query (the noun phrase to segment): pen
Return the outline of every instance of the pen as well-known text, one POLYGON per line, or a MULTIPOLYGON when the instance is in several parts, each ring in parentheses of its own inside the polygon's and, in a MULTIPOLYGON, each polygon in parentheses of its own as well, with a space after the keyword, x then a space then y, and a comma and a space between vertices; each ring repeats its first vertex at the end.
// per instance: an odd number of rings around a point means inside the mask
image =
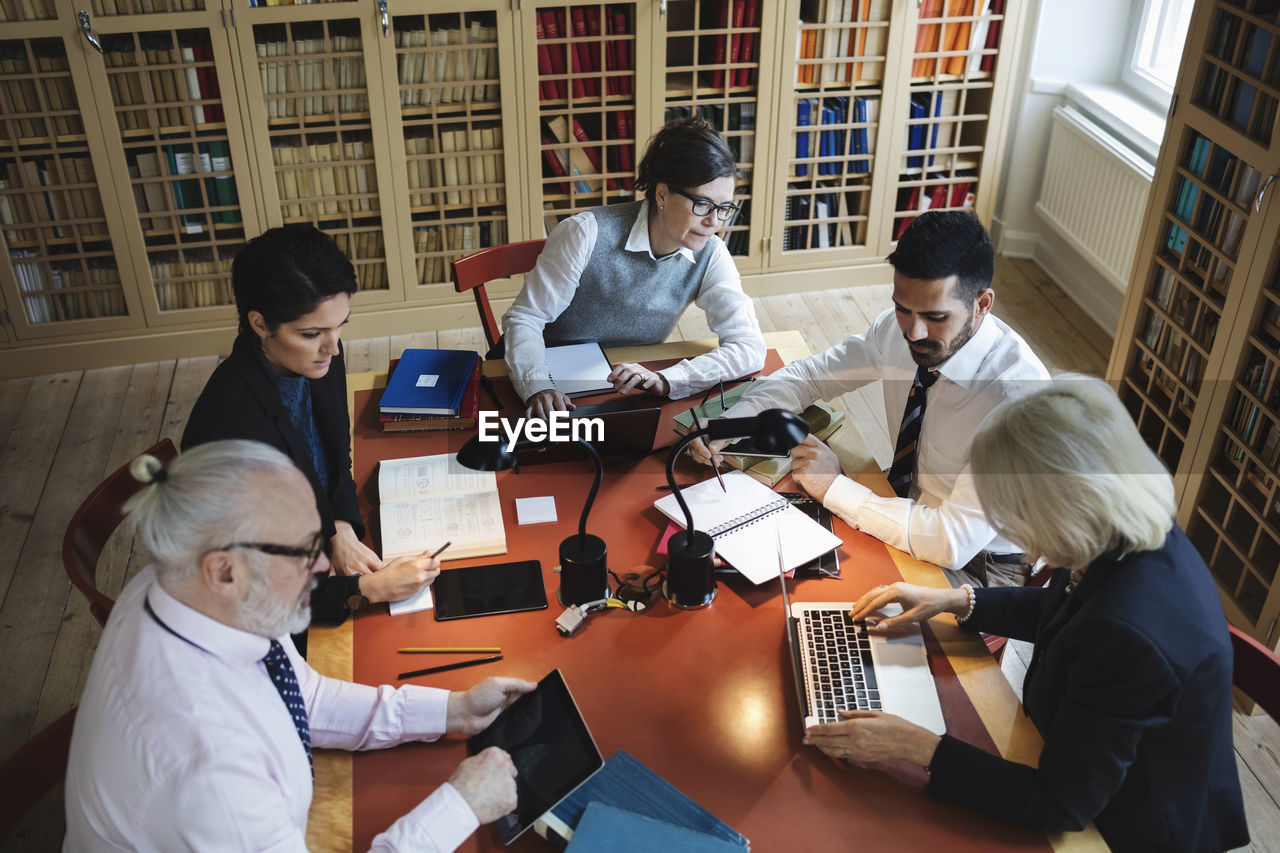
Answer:
MULTIPOLYGON (((712 457, 712 465, 716 478, 720 485, 723 492, 728 493, 721 475, 719 463, 712 457)), ((701 429, 700 420, 695 412, 693 418, 695 430, 701 429)), ((708 451, 710 451, 709 440, 707 443, 708 451)), ((706 440, 705 435, 703 440, 706 440)))
POLYGON ((433 559, 437 557, 447 549, 452 544, 451 540, 448 541, 437 550, 429 555, 433 559))
POLYGON ((396 677, 400 680, 474 666, 502 660, 501 654, 484 658, 459 662, 402 673, 396 677))
POLYGON ((501 647, 406 647, 396 650, 400 653, 422 654, 439 653, 482 654, 501 654, 501 647))

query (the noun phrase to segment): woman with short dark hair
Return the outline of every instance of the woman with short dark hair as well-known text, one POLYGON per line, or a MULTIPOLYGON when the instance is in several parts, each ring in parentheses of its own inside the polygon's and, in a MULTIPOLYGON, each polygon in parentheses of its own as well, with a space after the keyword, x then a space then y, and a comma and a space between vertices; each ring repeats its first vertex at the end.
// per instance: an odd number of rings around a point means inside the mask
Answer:
POLYGON ((192 410, 182 440, 182 449, 220 439, 253 439, 282 450, 307 477, 313 489, 336 576, 322 580, 312 596, 312 618, 321 623, 341 622, 350 606, 408 598, 432 580, 439 564, 420 557, 386 563, 361 541, 365 531, 350 470, 350 427, 340 333, 349 316, 350 296, 356 289, 354 267, 329 237, 308 223, 276 227, 249 241, 236 256, 232 268, 232 283, 239 315, 239 331, 230 356, 214 371, 192 410))
POLYGON ((852 617, 862 620, 895 601, 905 611, 874 624, 881 631, 949 612, 965 627, 1036 643, 1023 688, 1023 706, 1045 741, 1035 767, 1008 761, 947 734, 941 737, 891 714, 846 710, 844 721, 811 727, 805 739, 836 760, 910 759, 931 770, 931 794, 1048 831, 1080 830, 1092 822, 1115 851, 1218 851, 1245 845, 1248 837, 1232 739, 1232 646, 1215 584, 1201 557, 1172 518, 1175 507, 1173 482, 1110 387, 1101 380, 1074 375, 1005 405, 975 437, 971 456, 975 487, 987 515, 1001 534, 1057 567, 1048 587, 932 589, 900 583, 871 590, 854 604, 852 617))
POLYGON ((743 291, 736 265, 716 230, 739 211, 733 199, 737 166, 725 140, 704 119, 693 117, 670 122, 651 139, 638 168, 636 185, 644 200, 595 208, 565 219, 552 232, 533 272, 502 321, 507 366, 515 389, 534 416, 574 408, 566 396, 555 389, 546 367, 545 346, 591 341, 607 346, 654 344, 667 339, 684 310, 693 302, 706 313, 710 329, 718 335, 719 346, 710 352, 655 372, 633 363, 617 364, 609 378, 623 394, 635 388, 674 398, 684 397, 722 381, 762 369, 766 351, 751 301, 743 291))

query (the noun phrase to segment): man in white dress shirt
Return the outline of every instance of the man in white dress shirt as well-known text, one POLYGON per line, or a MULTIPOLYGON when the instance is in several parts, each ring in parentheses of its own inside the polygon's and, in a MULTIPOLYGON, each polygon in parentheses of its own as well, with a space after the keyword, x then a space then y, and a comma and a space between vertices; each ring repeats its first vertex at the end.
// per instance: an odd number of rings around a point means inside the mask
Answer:
MULTIPOLYGON (((969 468, 970 445, 982 422, 1006 401, 1030 391, 1049 377, 1044 366, 1019 335, 992 314, 994 253, 988 234, 975 216, 962 211, 922 213, 907 227, 888 261, 894 268, 893 308, 878 316, 867 331, 853 336, 821 353, 791 364, 758 383, 724 416, 748 416, 773 407, 799 412, 816 400, 829 400, 876 380, 882 381, 888 427, 897 444, 890 479, 899 496, 882 498, 843 474, 833 450, 811 436, 792 452, 794 478, 808 492, 851 525, 918 558, 943 566, 953 585, 1022 585, 1030 570, 1018 546, 1000 537, 980 507, 969 468)), ((693 448, 694 457, 708 463, 708 449, 699 442, 693 448)), ((713 453, 728 442, 712 442, 713 453)))
MULTIPOLYGON (((131 525, 151 562, 122 590, 95 655, 75 724, 66 783, 67 851, 303 851, 313 784, 311 747, 369 749, 484 730, 511 699, 536 685, 515 679, 488 678, 463 693, 410 685, 371 687, 320 676, 297 654, 288 635, 306 628, 315 576, 329 569, 311 487, 286 456, 262 443, 220 440, 189 450, 165 469, 151 456, 135 461, 132 474, 147 485, 127 505, 131 525)), ((507 753, 494 747, 462 762, 447 782, 373 840, 377 851, 452 851, 478 827, 510 811, 516 805, 515 770, 507 753)))

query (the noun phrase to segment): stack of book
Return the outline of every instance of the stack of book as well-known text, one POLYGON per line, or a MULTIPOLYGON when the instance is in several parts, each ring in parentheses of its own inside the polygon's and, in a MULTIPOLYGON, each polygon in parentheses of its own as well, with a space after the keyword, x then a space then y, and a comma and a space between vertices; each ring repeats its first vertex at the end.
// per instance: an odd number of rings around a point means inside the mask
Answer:
POLYGON ((480 373, 481 362, 477 353, 468 351, 425 349, 406 349, 400 358, 390 362, 387 386, 379 402, 379 419, 384 432, 430 431, 466 429, 475 427, 478 419, 480 373))
MULTIPOLYGON (((723 397, 718 394, 711 395, 701 404, 675 417, 674 431, 680 435, 687 435, 692 429, 695 414, 699 423, 704 425, 710 419, 721 416, 726 409, 733 406, 750 387, 749 383, 743 383, 724 392, 723 397)), ((729 465, 772 488, 791 471, 791 457, 769 457, 742 455, 726 455, 723 459, 729 465)), ((816 402, 805 409, 801 414, 808 425, 811 433, 820 440, 825 441, 840 428, 845 418, 845 413, 822 402, 816 402)))

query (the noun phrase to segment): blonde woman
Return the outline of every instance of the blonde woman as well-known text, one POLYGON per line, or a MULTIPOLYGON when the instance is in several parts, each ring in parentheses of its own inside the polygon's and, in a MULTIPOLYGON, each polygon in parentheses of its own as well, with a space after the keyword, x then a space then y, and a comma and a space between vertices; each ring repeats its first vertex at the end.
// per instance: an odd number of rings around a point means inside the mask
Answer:
POLYGON ((899 718, 879 713, 845 712, 845 721, 810 728, 806 741, 835 759, 869 761, 898 758, 915 761, 931 770, 931 794, 1045 830, 1078 830, 1093 821, 1113 850, 1221 850, 1246 844, 1248 837, 1232 743, 1231 714, 1232 652, 1215 585, 1202 559, 1172 519, 1175 497, 1169 473, 1145 445, 1123 406, 1105 382, 1083 377, 1061 377, 1043 390, 1007 404, 975 438, 972 461, 983 509, 1000 533, 1058 567, 1048 588, 930 589, 900 583, 870 591, 855 604, 853 617, 862 620, 889 603, 900 602, 904 613, 877 623, 879 631, 951 612, 964 627, 1035 642, 1035 652, 1024 683, 1024 709, 1045 739, 1037 768, 1006 761, 948 735, 940 737, 899 718))

